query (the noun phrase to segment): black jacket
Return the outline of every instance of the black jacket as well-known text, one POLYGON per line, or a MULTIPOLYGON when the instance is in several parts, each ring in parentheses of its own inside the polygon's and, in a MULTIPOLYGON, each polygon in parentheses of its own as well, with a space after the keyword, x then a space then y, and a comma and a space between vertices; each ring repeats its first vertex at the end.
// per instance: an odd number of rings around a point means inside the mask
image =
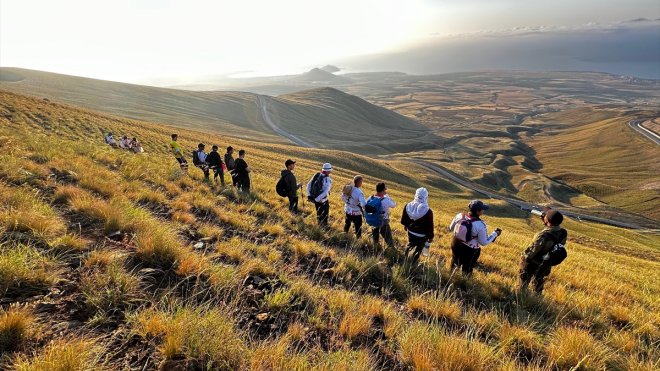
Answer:
POLYGON ((424 234, 429 242, 433 241, 434 236, 433 213, 431 209, 428 210, 426 214, 422 217, 418 219, 413 221, 409 216, 407 212, 404 207, 401 220, 401 223, 407 231, 410 231, 419 234, 424 234))
POLYGON ((281 171, 281 177, 284 177, 286 183, 289 190, 288 198, 289 197, 297 197, 297 181, 295 176, 290 170, 286 169, 281 171))
POLYGON ((211 151, 206 158, 206 163, 211 167, 216 167, 221 166, 222 162, 222 160, 220 154, 216 151, 211 151))

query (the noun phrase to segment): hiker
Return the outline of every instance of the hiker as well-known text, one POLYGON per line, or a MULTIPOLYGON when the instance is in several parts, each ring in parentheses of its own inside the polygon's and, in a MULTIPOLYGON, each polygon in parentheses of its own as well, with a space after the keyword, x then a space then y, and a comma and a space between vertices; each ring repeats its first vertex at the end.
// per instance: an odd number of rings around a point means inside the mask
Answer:
POLYGON ((144 152, 144 151, 141 145, 134 136, 130 142, 129 145, 129 149, 136 153, 140 153, 144 152))
POLYGON ((186 160, 183 152, 180 146, 177 141, 178 139, 178 135, 176 134, 172 134, 171 136, 172 140, 170 143, 171 150, 175 157, 175 158, 180 165, 181 170, 187 170, 188 168, 188 164, 186 160))
POLYGON ((330 176, 333 169, 330 163, 325 163, 322 167, 321 171, 313 176, 308 183, 306 188, 308 197, 308 199, 314 203, 317 214, 318 225, 324 228, 328 226, 329 206, 329 194, 331 189, 332 183, 330 176))
POLYGON ((244 158, 246 153, 242 148, 239 152, 239 158, 235 160, 235 167, 234 171, 236 174, 236 183, 239 191, 246 193, 250 193, 250 176, 251 170, 246 162, 244 158))
MULTIPOLYGON (((414 200, 406 205, 402 214, 401 223, 408 234, 408 244, 405 251, 406 259, 411 251, 413 251, 412 259, 413 263, 417 262, 424 249, 429 247, 433 240, 434 236, 434 230, 433 213, 428 204, 428 192, 426 188, 418 188, 415 193, 414 200)), ((427 251, 423 254, 427 255, 427 251)))
POLYGON ((119 143, 119 147, 123 149, 130 149, 130 141, 126 135, 125 135, 120 139, 119 143))
POLYGON ((534 279, 534 291, 540 294, 543 290, 545 278, 551 273, 551 267, 557 265, 563 261, 567 256, 565 248, 567 237, 567 231, 559 226, 563 221, 563 216, 559 211, 548 209, 540 216, 545 226, 543 230, 535 235, 529 247, 524 251, 522 255, 520 275, 522 289, 527 289, 530 282, 534 279))
POLYGON ((450 224, 449 229, 454 231, 454 237, 451 244, 452 254, 452 260, 451 264, 454 269, 461 267, 464 274, 471 275, 474 268, 480 255, 482 247, 494 242, 501 233, 501 229, 498 228, 488 236, 485 222, 479 218, 490 207, 479 200, 473 200, 468 205, 468 214, 462 213, 457 214, 450 224))
POLYGON ((235 166, 235 159, 233 158, 233 154, 234 150, 232 146, 228 146, 226 152, 224 156, 224 162, 227 170, 232 178, 232 185, 236 187, 236 177, 234 172, 235 166))
POLYGON ((396 207, 395 201, 391 199, 387 193, 387 188, 385 183, 381 182, 376 185, 376 194, 370 197, 367 201, 365 207, 365 217, 367 222, 372 228, 372 235, 374 244, 379 244, 379 237, 382 236, 388 246, 393 248, 394 244, 391 229, 389 224, 390 212, 390 208, 396 207))
POLYGON ((298 196, 297 192, 299 188, 301 188, 302 184, 297 182, 296 178, 293 172, 295 168, 296 161, 289 159, 285 160, 285 169, 281 171, 281 177, 276 186, 276 192, 283 197, 288 197, 289 203, 289 211, 294 214, 298 214, 298 196))
POLYGON ((344 188, 342 194, 342 199, 345 205, 345 219, 344 232, 348 233, 352 223, 354 225, 356 237, 361 238, 364 209, 366 202, 361 188, 363 183, 363 177, 357 174, 353 179, 353 184, 347 184, 344 188))
POLYGON ((206 162, 210 169, 212 169, 214 173, 214 177, 213 178, 217 185, 217 178, 220 177, 221 186, 223 187, 225 186, 224 173, 224 163, 219 153, 217 152, 219 148, 216 144, 212 146, 212 151, 208 154, 206 158, 206 162))
POLYGON ((112 132, 109 132, 104 138, 105 142, 112 147, 117 147, 117 143, 115 140, 112 132))
POLYGON ((206 161, 207 154, 204 152, 205 146, 202 142, 198 144, 198 149, 192 152, 193 162, 194 166, 199 167, 203 172, 205 181, 209 181, 209 177, 210 173, 209 171, 209 167, 206 161))

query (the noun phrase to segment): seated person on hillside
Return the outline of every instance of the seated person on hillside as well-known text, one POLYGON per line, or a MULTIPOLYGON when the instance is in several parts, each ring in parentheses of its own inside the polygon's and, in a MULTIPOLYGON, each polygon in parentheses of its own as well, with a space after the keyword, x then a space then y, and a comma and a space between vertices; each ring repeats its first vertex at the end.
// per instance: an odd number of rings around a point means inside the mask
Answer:
POLYGON ((105 137, 105 143, 113 147, 117 147, 117 143, 114 138, 112 133, 110 131, 105 137))
POLYGON ((144 152, 144 151, 141 145, 134 136, 130 142, 129 145, 129 149, 136 153, 140 153, 144 152))
POLYGON ((130 141, 126 135, 125 135, 120 139, 119 143, 119 147, 123 149, 130 149, 130 141))

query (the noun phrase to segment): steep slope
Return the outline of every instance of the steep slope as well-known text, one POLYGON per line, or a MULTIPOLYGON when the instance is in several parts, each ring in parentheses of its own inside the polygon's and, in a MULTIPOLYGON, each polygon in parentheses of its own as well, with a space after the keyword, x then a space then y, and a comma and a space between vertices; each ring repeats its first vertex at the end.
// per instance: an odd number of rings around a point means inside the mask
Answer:
POLYGON ((201 132, 180 130, 184 149, 200 141, 231 144, 247 150, 255 193, 244 195, 203 182, 198 168, 184 174, 166 151, 170 127, 113 116, 0 91, 0 270, 0 369, 40 370, 63 369, 229 369, 236 370, 511 369, 657 369, 660 356, 655 340, 660 336, 658 271, 660 263, 659 237, 616 228, 568 220, 570 258, 553 270, 542 297, 515 290, 520 252, 541 224, 539 220, 497 201, 484 218, 492 227, 501 226, 505 233, 482 253, 476 273, 468 279, 449 268, 451 236, 444 231, 449 219, 474 196, 411 164, 377 161, 349 153, 247 141, 201 132), (391 212, 399 219, 403 202, 410 199, 416 186, 427 186, 438 226, 430 256, 414 267, 402 257, 405 232, 397 222, 392 224, 397 249, 386 249, 342 233, 343 212, 337 192, 330 196, 330 229, 320 230, 308 203, 302 215, 290 216, 286 201, 272 192, 279 168, 286 157, 300 159, 295 172, 301 182, 309 179, 328 158, 335 165, 334 184, 346 184, 357 171, 364 174, 367 194, 377 181, 388 181, 391 196, 401 204, 391 212), (135 135, 143 141, 146 153, 136 154, 106 146, 93 134, 108 130, 135 135))

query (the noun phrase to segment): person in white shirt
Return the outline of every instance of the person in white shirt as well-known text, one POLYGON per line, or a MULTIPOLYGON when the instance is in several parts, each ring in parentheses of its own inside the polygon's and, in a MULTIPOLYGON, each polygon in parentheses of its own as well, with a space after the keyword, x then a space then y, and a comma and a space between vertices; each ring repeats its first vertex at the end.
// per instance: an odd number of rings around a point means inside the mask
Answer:
POLYGON ((468 214, 462 213, 457 214, 450 224, 449 229, 454 231, 454 237, 452 241, 452 268, 456 269, 460 266, 464 274, 471 275, 473 269, 476 264, 481 252, 481 247, 485 246, 495 241, 497 237, 501 234, 501 229, 498 228, 488 236, 486 224, 480 218, 484 211, 490 207, 479 200, 473 200, 468 205, 468 214))
POLYGON ((360 239, 362 231, 363 212, 366 202, 362 190, 360 189, 363 183, 363 176, 356 175, 353 179, 353 187, 352 187, 349 195, 346 194, 342 194, 342 199, 345 205, 345 213, 346 215, 344 228, 344 232, 347 233, 350 229, 351 224, 353 224, 355 229, 356 237, 360 239))
POLYGON ((120 140, 119 143, 119 147, 123 149, 129 149, 130 147, 130 141, 127 136, 124 135, 120 140))
POLYGON ((110 131, 107 136, 106 134, 105 141, 106 143, 113 147, 117 147, 117 143, 114 138, 113 134, 110 131))
POLYGON ((194 151, 193 160, 194 165, 199 168, 203 171, 205 181, 210 181, 209 177, 210 175, 209 167, 206 161, 207 154, 205 152, 205 145, 202 143, 198 143, 198 150, 194 151))
POLYGON ((333 169, 330 163, 325 163, 322 168, 321 172, 315 174, 310 180, 307 185, 307 191, 308 199, 314 203, 317 214, 318 225, 324 228, 328 226, 329 206, 329 194, 331 189, 332 183, 330 176, 333 169))
POLYGON ((376 185, 376 195, 373 196, 381 199, 381 210, 380 210, 382 221, 382 225, 379 227, 372 227, 372 235, 374 244, 379 244, 379 237, 382 236, 388 246, 393 248, 394 244, 390 224, 390 209, 396 207, 395 201, 391 199, 387 193, 387 188, 385 183, 381 182, 376 185))

